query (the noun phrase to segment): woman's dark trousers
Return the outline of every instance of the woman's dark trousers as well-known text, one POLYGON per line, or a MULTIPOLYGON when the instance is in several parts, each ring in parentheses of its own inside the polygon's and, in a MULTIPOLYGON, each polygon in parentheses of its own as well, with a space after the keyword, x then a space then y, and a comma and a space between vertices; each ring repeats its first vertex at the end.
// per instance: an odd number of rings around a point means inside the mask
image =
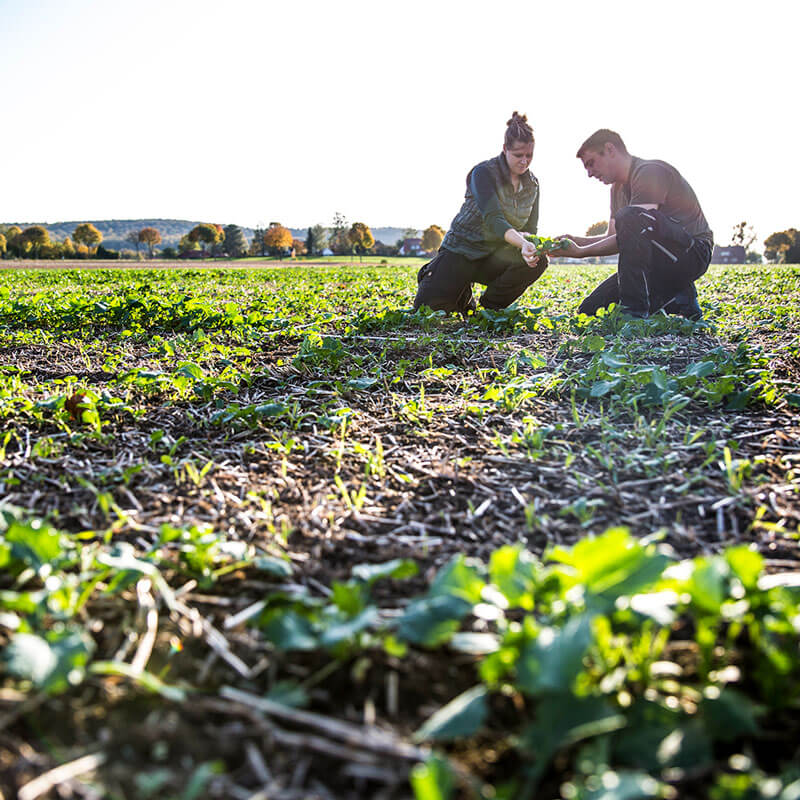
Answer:
POLYGON ((418 289, 414 303, 415 310, 424 305, 436 310, 465 312, 476 307, 472 294, 472 283, 484 284, 486 288, 480 299, 481 306, 490 309, 506 308, 523 294, 526 288, 536 281, 547 268, 547 256, 540 256, 537 266, 532 268, 525 263, 517 250, 502 250, 480 259, 472 260, 441 247, 433 260, 420 269, 418 275, 418 289))

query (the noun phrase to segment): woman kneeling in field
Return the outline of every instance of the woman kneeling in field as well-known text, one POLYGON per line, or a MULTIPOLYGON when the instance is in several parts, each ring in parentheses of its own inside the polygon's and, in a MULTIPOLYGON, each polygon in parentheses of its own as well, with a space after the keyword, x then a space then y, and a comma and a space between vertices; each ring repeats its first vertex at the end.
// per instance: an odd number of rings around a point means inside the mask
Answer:
POLYGON ((418 272, 418 290, 414 303, 415 310, 424 305, 436 310, 467 312, 476 308, 472 293, 472 282, 483 284, 487 287, 480 299, 481 305, 490 309, 505 308, 522 295, 526 288, 539 278, 547 266, 547 257, 536 253, 534 245, 525 239, 524 234, 536 234, 539 214, 539 183, 529 170, 534 146, 533 130, 527 123, 527 117, 515 111, 507 124, 502 154, 478 164, 468 173, 466 195, 461 209, 453 220, 436 256, 418 272))

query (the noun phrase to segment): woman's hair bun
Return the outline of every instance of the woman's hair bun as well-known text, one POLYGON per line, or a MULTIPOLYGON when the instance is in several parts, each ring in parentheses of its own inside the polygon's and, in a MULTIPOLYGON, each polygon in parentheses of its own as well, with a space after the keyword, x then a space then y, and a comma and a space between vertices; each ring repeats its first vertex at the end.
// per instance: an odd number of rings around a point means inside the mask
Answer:
POLYGON ((510 120, 508 120, 504 140, 504 146, 510 149, 516 142, 526 143, 534 142, 533 132, 532 128, 527 122, 527 116, 514 111, 510 120))

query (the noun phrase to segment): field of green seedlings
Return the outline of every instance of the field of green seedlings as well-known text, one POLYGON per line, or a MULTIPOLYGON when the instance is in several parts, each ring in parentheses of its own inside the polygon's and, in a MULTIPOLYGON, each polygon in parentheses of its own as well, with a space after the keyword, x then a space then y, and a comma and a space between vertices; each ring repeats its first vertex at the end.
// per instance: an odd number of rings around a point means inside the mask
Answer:
POLYGON ((415 268, 352 264, 303 267, 0 271, 0 798, 301 800, 306 798, 635 800, 639 798, 800 799, 800 267, 714 267, 697 283, 705 319, 696 323, 672 316, 630 321, 613 310, 597 318, 578 317, 574 309, 612 267, 554 265, 513 308, 461 317, 412 310, 415 268))

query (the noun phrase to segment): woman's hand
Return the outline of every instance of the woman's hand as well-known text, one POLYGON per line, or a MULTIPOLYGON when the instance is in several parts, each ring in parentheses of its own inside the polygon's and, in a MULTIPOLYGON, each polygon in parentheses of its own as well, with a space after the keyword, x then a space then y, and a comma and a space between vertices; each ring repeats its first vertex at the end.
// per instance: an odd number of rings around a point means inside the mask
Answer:
POLYGON ((533 268, 537 266, 539 256, 532 242, 525 240, 520 251, 523 259, 529 267, 533 268))

